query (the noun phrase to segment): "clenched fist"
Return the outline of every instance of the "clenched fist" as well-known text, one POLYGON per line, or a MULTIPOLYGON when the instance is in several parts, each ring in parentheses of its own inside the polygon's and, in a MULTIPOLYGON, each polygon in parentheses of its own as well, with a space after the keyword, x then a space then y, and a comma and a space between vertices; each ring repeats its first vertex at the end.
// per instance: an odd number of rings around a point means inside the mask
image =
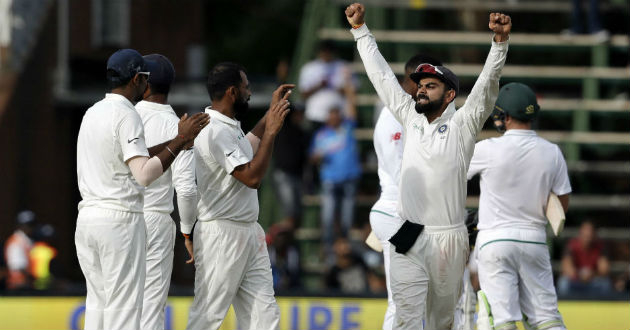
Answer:
POLYGON ((353 3, 346 8, 345 13, 347 19, 350 25, 354 28, 358 27, 364 24, 365 8, 362 4, 358 3, 353 3))
POLYGON ((512 25, 510 16, 500 13, 491 13, 489 19, 489 27, 495 34, 494 40, 497 42, 503 42, 508 40, 509 33, 510 33, 512 25))

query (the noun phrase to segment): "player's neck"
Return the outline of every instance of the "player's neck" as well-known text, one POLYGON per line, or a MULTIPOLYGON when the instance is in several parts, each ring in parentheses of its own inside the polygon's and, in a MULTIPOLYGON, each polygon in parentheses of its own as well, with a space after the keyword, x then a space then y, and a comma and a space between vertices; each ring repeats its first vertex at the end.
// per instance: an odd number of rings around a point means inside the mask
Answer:
POLYGON ((531 130, 531 123, 527 123, 511 121, 513 122, 509 123, 506 122, 506 131, 517 129, 520 130, 531 130))
POLYGON ((151 94, 144 98, 144 101, 156 103, 160 104, 164 104, 164 105, 168 104, 168 95, 164 94, 151 94))
POLYGON ((235 118, 235 111, 233 105, 225 100, 221 99, 223 100, 213 101, 212 104, 211 108, 230 118, 235 118))
POLYGON ((127 88, 127 86, 125 86, 121 87, 115 88, 110 91, 111 94, 116 94, 120 95, 124 97, 132 103, 136 102, 136 96, 133 89, 131 88, 127 88))

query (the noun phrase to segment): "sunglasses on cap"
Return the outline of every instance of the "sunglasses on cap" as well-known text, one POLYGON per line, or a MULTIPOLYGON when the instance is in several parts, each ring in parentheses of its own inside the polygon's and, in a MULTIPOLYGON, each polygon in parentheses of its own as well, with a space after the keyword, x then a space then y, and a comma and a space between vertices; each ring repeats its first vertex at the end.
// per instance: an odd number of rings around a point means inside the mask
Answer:
POLYGON ((417 73, 422 73, 437 74, 444 75, 442 71, 435 66, 431 64, 427 63, 423 63, 419 65, 418 66, 415 71, 417 73))

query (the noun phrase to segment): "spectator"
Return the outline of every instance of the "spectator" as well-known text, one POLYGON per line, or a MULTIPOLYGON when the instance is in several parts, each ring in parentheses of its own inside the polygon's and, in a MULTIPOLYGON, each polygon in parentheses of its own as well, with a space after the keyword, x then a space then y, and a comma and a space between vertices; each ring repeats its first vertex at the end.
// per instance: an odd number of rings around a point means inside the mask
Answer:
POLYGON ((345 92, 348 102, 339 95, 326 99, 327 103, 321 105, 329 112, 326 124, 317 131, 312 142, 310 156, 312 162, 320 165, 320 177, 322 185, 321 193, 322 207, 321 213, 323 241, 327 249, 332 245, 334 238, 334 222, 336 210, 340 208, 341 228, 341 235, 346 238, 353 221, 356 190, 361 171, 359 160, 357 143, 354 132, 356 125, 356 110, 353 85, 349 81, 349 74, 348 77, 345 92), (344 118, 342 111, 346 106, 348 115, 344 118))
POLYGON ((566 247, 562 261, 562 275, 558 282, 558 290, 560 295, 573 294, 579 294, 608 293, 611 289, 611 283, 609 277, 609 261, 606 253, 604 244, 596 237, 594 225, 591 221, 586 221, 580 226, 578 237, 571 239, 566 247))
POLYGON ((30 289, 32 285, 32 279, 29 273, 30 262, 29 259, 29 254, 33 245, 32 237, 36 218, 34 213, 29 210, 19 212, 16 219, 17 223, 17 228, 13 234, 9 237, 5 244, 5 257, 8 270, 7 285, 8 290, 30 289))
POLYGON ((273 279, 273 285, 275 290, 286 290, 300 288, 301 284, 300 280, 301 272, 299 253, 294 241, 294 233, 291 226, 280 224, 276 224, 271 226, 267 235, 267 243, 268 247, 273 279))
POLYGON ((301 70, 298 85, 302 97, 306 103, 306 118, 314 124, 314 131, 326 122, 328 117, 328 110, 326 106, 330 99, 338 95, 343 97, 346 80, 346 72, 349 70, 346 62, 337 58, 335 44, 329 40, 324 40, 319 44, 318 58, 305 64, 301 70))
POLYGON ((567 37, 570 37, 574 35, 586 33, 590 34, 600 42, 606 42, 610 36, 608 31, 602 28, 599 9, 599 0, 588 0, 588 7, 586 11, 587 19, 587 26, 585 30, 582 17, 583 15, 582 4, 583 0, 572 0, 572 14, 571 18, 572 24, 572 28, 562 31, 562 34, 567 37))
POLYGON ((275 143, 277 152, 274 158, 274 168, 272 176, 276 192, 280 203, 283 209, 284 222, 294 228, 298 227, 301 220, 302 210, 302 197, 303 187, 302 180, 303 170, 307 160, 308 134, 302 126, 304 115, 303 109, 293 108, 286 118, 285 123, 278 135, 275 143))
POLYGON ((365 293, 369 289, 368 282, 368 268, 361 258, 352 250, 350 243, 347 238, 341 237, 336 240, 333 246, 335 258, 334 265, 330 268, 325 277, 327 288, 349 294, 365 293))
POLYGON ((38 228, 34 237, 35 242, 29 253, 30 267, 30 274, 33 279, 33 288, 37 290, 47 290, 53 287, 55 276, 58 272, 54 271, 53 268, 54 260, 57 255, 57 251, 52 244, 52 240, 55 234, 55 230, 53 226, 46 224, 38 228))

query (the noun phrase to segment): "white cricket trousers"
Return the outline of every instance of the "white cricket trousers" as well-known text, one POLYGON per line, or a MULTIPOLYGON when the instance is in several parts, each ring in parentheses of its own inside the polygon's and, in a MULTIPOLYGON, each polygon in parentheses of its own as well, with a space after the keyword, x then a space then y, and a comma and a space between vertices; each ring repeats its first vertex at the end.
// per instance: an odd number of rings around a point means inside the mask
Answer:
POLYGON ((164 330, 165 324, 165 316, 164 311, 168 295, 173 265, 174 246, 176 231, 176 226, 169 214, 156 212, 144 212, 144 218, 147 230, 146 274, 141 322, 141 330, 164 330))
POLYGON ((247 223, 224 220, 214 220, 210 221, 198 221, 194 230, 195 283, 194 292, 194 299, 190 309, 187 330, 217 330, 221 325, 230 306, 233 305, 239 330, 279 330, 280 313, 274 295, 271 266, 266 244, 264 231, 257 222, 247 223))
POLYGON ((454 311, 461 294, 462 278, 469 250, 468 233, 464 223, 456 225, 448 226, 425 226, 423 231, 409 251, 405 255, 395 252, 393 245, 390 251, 391 263, 390 268, 393 299, 396 306, 396 312, 393 330, 417 330, 421 329, 440 330, 451 329, 454 317, 454 311), (423 328, 423 317, 426 321, 423 328))
POLYGON ((75 242, 78 260, 86 281, 87 290, 85 322, 84 330, 136 330, 140 328, 145 272, 146 233, 143 213, 135 213, 89 207, 84 207, 79 212, 75 234, 75 242))
MULTIPOLYGON (((476 292, 472 286, 469 268, 465 268, 462 283, 463 287, 462 292, 455 309, 454 320, 452 330, 473 330, 475 325, 475 317, 477 298, 476 292)), ((472 257, 472 253, 469 259, 469 264, 472 257)))
POLYGON ((391 330, 393 325, 396 308, 392 297, 390 279, 390 244, 389 240, 399 229, 403 222, 398 215, 397 210, 398 201, 394 200, 379 199, 374 205, 371 210, 369 219, 372 230, 381 243, 383 248, 384 264, 388 302, 387 309, 384 318, 382 330, 391 330))
POLYGON ((564 324, 558 309, 557 298, 555 290, 549 252, 546 243, 546 234, 544 229, 538 230, 517 228, 519 229, 499 229, 481 230, 478 235, 476 245, 478 249, 478 270, 481 289, 485 294, 490 308, 495 329, 510 328, 516 329, 515 322, 521 320, 530 328, 539 330, 546 329, 565 329, 564 324))

